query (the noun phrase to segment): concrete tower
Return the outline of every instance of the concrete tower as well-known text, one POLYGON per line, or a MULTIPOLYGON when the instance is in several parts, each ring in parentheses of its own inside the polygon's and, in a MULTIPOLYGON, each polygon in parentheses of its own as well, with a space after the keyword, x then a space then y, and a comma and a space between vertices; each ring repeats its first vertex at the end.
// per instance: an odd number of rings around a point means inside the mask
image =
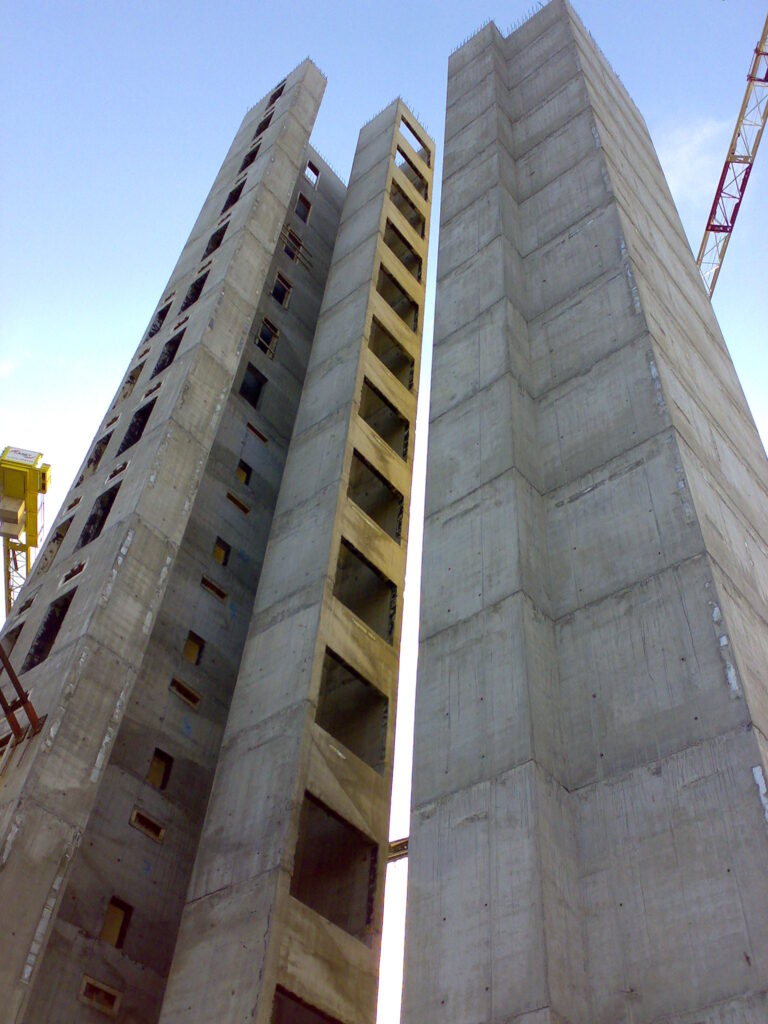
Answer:
POLYGON ((399 638, 434 146, 399 100, 363 129, 349 190, 308 144, 326 81, 307 60, 246 114, 143 338, 3 632, 2 643, 44 726, 16 743, 0 731, 0 1020, 68 1024, 112 1019, 140 1024, 158 1022, 170 972, 174 980, 165 1019, 243 1020, 312 1021, 301 999, 326 1008, 331 1002, 316 964, 352 970, 355 988, 338 1013, 344 1024, 373 1020, 389 801, 399 638), (215 775, 215 795, 205 830, 203 823, 215 775), (257 962, 264 944, 268 968, 257 962))
POLYGON ((404 1024, 763 1024, 768 1018, 768 804, 764 771, 768 719, 768 464, 642 118, 566 0, 554 0, 507 38, 489 24, 450 58, 430 432, 408 897, 404 1024))

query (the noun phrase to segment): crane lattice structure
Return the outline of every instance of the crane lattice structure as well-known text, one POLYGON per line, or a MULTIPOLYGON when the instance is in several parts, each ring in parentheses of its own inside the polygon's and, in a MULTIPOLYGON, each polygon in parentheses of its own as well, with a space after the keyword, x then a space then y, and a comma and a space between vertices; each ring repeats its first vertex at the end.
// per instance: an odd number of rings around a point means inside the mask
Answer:
POLYGON ((42 497, 47 491, 50 479, 50 465, 43 463, 43 454, 13 447, 6 447, 0 455, 0 532, 3 540, 5 607, 7 616, 10 612, 13 604, 30 570, 32 549, 37 548, 42 530, 42 497))
POLYGON ((768 116, 768 20, 767 16, 747 78, 747 87, 697 258, 697 262, 710 298, 713 293, 768 116))

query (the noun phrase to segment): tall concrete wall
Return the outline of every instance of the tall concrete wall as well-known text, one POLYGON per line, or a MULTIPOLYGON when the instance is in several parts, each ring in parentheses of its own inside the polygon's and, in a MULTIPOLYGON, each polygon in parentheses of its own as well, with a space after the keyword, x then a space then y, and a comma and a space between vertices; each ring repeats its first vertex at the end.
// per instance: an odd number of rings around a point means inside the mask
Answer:
POLYGON ((768 1017, 768 853, 763 776, 767 565, 766 461, 642 119, 566 1, 554 0, 506 40, 490 24, 450 58, 427 491, 409 876, 404 1007, 405 1024, 515 1021, 527 1024, 756 1023, 768 1017))
POLYGON ((318 1021, 363 1024, 375 1018, 404 573, 434 148, 425 135, 423 151, 415 152, 400 133, 403 120, 422 131, 398 100, 361 131, 239 676, 237 681, 161 1017, 163 1023, 252 1019, 265 1024, 311 1024, 318 1021))
POLYGON ((0 890, 7 927, 0 942, 0 1000, 4 1020, 100 1020, 98 1009, 140 1022, 157 1020, 164 984, 285 457, 338 222, 344 187, 321 162, 322 199, 304 177, 310 133, 325 81, 308 61, 245 117, 147 331, 4 633, 23 683, 31 688, 38 713, 49 715, 42 733, 16 748, 0 775, 2 814, 0 890), (50 652, 31 668, 29 655, 41 643, 38 630, 52 601, 77 590, 50 652), (131 925, 121 940, 99 941, 110 899, 115 896, 131 907, 131 925), (293 279, 292 302, 284 311, 269 304, 276 270, 293 279), (273 360, 258 349, 257 336, 264 314, 281 329, 273 360), (255 408, 240 395, 249 363, 266 378, 255 408), (120 452, 135 413, 155 401, 139 441, 120 452), (284 252, 285 224, 303 238, 302 265, 296 267, 284 252), (311 231, 293 212, 299 190, 310 195, 315 209, 311 231), (96 537, 92 514, 105 492, 120 487, 96 537), (183 654, 189 629, 206 642, 199 667, 183 654), (151 777, 154 748, 172 759, 170 777, 151 777), (186 703, 168 685, 179 676, 199 703, 186 703), (207 273, 199 298, 182 308, 188 288, 207 273), (217 536, 230 545, 227 569, 215 557, 217 536), (163 834, 136 829, 135 810, 163 834), (252 468, 249 483, 236 477, 240 459, 252 468), (182 335, 167 364, 169 341, 182 335), (208 241, 224 228, 217 249, 208 241))

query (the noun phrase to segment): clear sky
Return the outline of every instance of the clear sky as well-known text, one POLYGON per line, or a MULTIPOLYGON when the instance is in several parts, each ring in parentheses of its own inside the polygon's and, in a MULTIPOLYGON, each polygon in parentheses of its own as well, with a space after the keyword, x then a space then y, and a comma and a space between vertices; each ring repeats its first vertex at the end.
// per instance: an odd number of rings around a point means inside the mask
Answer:
MULTIPOLYGON (((491 17, 504 33, 532 9, 529 0, 483 5, 456 2, 320 3, 152 3, 3 1, 0 64, 2 147, 0 151, 0 190, 5 241, 0 251, 0 443, 41 450, 54 469, 45 519, 51 523, 147 323, 245 110, 308 54, 327 73, 328 86, 311 141, 346 180, 360 125, 401 93, 437 140, 439 182, 448 53, 491 17)), ((697 251, 745 87, 745 77, 766 13, 765 0, 577 0, 575 6, 648 122, 693 249, 697 251)), ((764 283, 768 246, 768 146, 756 162, 713 303, 763 439, 768 438, 768 289, 764 283)), ((410 653, 403 671, 393 836, 406 834, 417 609, 421 486, 414 495, 404 648, 410 653)), ((397 955, 390 952, 380 1006, 380 1024, 395 1024, 399 1002, 397 955)), ((434 295, 439 194, 436 189, 428 293, 434 295)), ((402 895, 388 904, 391 950, 395 950, 402 895)), ((423 471, 427 405, 422 401, 416 452, 423 471)), ((429 381, 432 311, 426 318, 424 380, 429 381)), ((392 870, 391 893, 402 893, 405 863, 392 870)))

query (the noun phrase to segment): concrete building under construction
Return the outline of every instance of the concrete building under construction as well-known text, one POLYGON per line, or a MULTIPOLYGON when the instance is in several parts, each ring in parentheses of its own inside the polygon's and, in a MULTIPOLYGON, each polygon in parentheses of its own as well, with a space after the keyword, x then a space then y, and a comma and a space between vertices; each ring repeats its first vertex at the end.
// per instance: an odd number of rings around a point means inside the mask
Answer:
POLYGON ((330 1018, 362 1024, 375 1018, 402 606, 434 152, 434 143, 399 99, 362 128, 348 187, 308 143, 326 81, 306 60, 246 115, 119 388, 2 633, 13 681, 31 698, 28 727, 0 735, 2 770, 0 777, 0 1015, 5 1023, 254 1021, 304 1024, 330 1018))
POLYGON ((452 55, 449 66, 428 462, 406 938, 403 1024, 763 1024, 768 1018, 768 842, 766 780, 768 708, 768 464, 641 115, 566 0, 553 0, 506 39, 491 23, 452 55))

